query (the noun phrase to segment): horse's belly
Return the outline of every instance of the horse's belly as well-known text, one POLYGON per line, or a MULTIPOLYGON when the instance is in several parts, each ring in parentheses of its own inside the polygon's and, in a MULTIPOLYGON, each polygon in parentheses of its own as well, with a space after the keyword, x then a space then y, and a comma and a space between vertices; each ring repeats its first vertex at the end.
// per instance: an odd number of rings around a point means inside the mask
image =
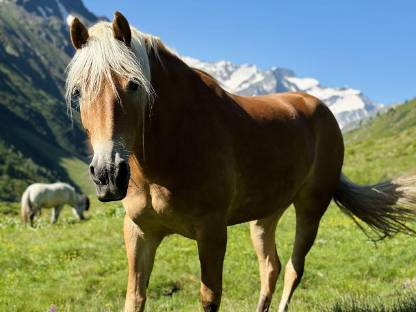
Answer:
POLYGON ((310 168, 307 164, 297 161, 286 160, 285 162, 275 163, 268 161, 268 165, 258 166, 258 169, 245 171, 237 177, 235 191, 228 213, 228 223, 233 224, 245 222, 264 218, 284 210, 293 202, 294 198, 304 182, 310 168))
POLYGON ((283 211, 293 202, 294 192, 289 190, 285 193, 277 192, 262 192, 245 194, 240 196, 234 200, 230 208, 227 221, 228 225, 236 224, 265 218, 283 211))
POLYGON ((66 198, 63 196, 59 196, 55 195, 53 196, 49 195, 48 197, 44 199, 44 207, 46 208, 50 208, 59 206, 67 202, 66 198))
POLYGON ((39 191, 35 189, 32 193, 31 196, 31 200, 33 204, 41 208, 53 208, 59 206, 68 202, 69 200, 67 194, 61 192, 51 191, 48 189, 44 189, 46 190, 39 191))

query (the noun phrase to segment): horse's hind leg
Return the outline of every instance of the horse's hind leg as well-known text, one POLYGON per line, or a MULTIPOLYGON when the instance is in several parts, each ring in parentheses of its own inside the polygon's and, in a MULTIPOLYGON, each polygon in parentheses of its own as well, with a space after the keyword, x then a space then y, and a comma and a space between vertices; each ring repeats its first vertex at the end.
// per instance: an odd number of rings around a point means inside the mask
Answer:
POLYGON ((320 221, 322 216, 329 204, 331 199, 330 195, 315 193, 311 192, 305 196, 298 196, 294 203, 296 211, 296 231, 295 240, 291 257, 288 262, 285 269, 284 286, 281 300, 279 306, 279 312, 283 312, 287 310, 289 302, 296 288, 299 284, 302 278, 304 270, 305 257, 311 248, 315 240, 317 234, 320 221))
POLYGON ((267 312, 269 309, 278 276, 281 270, 281 264, 276 250, 275 237, 275 230, 281 214, 273 216, 267 218, 250 222, 250 227, 251 239, 258 258, 259 268, 261 283, 261 288, 260 295, 256 311, 259 312, 267 312))
POLYGON ((41 210, 41 209, 36 206, 35 207, 32 203, 32 205, 29 216, 30 224, 31 227, 34 227, 34 220, 36 215, 40 216, 41 210))

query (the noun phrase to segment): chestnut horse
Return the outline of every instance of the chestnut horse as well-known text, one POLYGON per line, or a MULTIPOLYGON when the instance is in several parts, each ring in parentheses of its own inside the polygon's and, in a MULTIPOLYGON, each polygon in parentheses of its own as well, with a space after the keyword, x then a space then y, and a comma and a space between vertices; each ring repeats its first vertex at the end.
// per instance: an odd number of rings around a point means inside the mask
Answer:
POLYGON ((281 267, 275 244, 275 229, 281 215, 293 202, 296 212, 296 233, 292 255, 285 268, 284 285, 279 311, 285 310, 303 275, 305 258, 315 239, 321 218, 333 198, 348 215, 366 222, 380 237, 390 236, 399 231, 412 232, 403 222, 414 218, 416 202, 414 179, 401 179, 371 186, 357 186, 341 175, 344 151, 342 134, 332 113, 320 100, 303 93, 286 93, 252 97, 237 96, 224 91, 212 77, 202 71, 191 68, 165 47, 159 39, 130 27, 126 19, 117 11, 112 23, 101 22, 88 29, 76 18, 69 29, 76 53, 68 68, 67 97, 79 101, 82 123, 88 134, 94 153, 89 172, 96 186, 98 199, 102 201, 121 200, 126 211, 124 233, 129 269, 125 311, 143 311, 146 299, 146 291, 153 265, 156 250, 165 235, 177 233, 197 241, 201 270, 200 297, 204 311, 217 311, 221 300, 223 263, 227 239, 227 226, 250 221, 251 238, 258 258, 261 281, 261 288, 257 311, 268 311, 281 267))

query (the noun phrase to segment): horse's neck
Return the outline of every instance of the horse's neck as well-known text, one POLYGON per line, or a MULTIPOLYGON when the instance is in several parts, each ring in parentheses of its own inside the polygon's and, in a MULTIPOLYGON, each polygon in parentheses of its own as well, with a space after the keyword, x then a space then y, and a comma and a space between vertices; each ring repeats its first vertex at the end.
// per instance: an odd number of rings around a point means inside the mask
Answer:
POLYGON ((75 206, 77 204, 79 196, 78 195, 76 192, 71 190, 70 197, 70 201, 69 203, 71 206, 75 206))
POLYGON ((202 157, 207 157, 207 148, 215 149, 217 144, 221 144, 218 129, 218 116, 216 104, 219 100, 221 89, 209 84, 201 74, 190 68, 181 59, 162 48, 156 53, 150 53, 150 57, 152 86, 155 92, 155 98, 148 116, 145 116, 144 155, 143 167, 148 178, 162 182, 170 179, 176 179, 177 175, 193 168, 186 168, 196 162, 203 162, 202 157))

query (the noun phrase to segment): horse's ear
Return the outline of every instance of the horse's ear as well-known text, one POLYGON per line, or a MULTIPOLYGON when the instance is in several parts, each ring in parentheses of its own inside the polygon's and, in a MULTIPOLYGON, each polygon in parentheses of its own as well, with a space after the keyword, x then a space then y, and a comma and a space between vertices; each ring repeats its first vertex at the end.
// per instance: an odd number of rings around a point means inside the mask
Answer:
POLYGON ((72 22, 70 27, 70 31, 71 39, 72 43, 76 50, 77 49, 81 49, 83 45, 85 45, 89 37, 88 31, 86 28, 80 21, 77 17, 75 17, 72 22))
POLYGON ((114 16, 112 24, 114 37, 119 40, 123 42, 129 47, 130 47, 131 41, 131 30, 129 24, 127 20, 120 12, 116 11, 114 15, 114 16))

